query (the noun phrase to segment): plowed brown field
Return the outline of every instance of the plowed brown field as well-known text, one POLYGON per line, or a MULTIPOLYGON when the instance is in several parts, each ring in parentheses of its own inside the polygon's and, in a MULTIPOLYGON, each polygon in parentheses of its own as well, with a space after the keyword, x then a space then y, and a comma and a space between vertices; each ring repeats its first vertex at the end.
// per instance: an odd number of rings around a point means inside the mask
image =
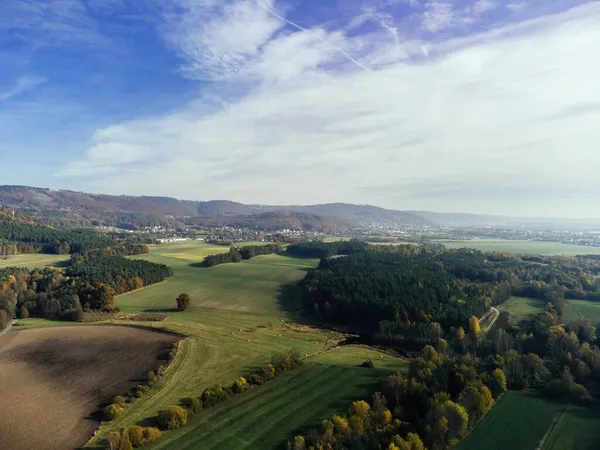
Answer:
POLYGON ((15 450, 63 450, 79 448, 90 438, 99 423, 91 416, 116 395, 124 394, 131 388, 145 381, 145 374, 164 362, 159 360, 180 337, 138 328, 122 326, 61 326, 14 331, 0 338, 0 448, 15 450))

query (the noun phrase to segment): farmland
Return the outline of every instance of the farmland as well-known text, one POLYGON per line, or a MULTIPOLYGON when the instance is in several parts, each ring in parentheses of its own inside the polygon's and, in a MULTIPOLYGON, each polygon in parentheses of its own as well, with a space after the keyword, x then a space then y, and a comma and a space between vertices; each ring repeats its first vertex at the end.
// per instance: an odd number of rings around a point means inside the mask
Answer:
POLYGON ((583 300, 567 300, 566 317, 568 321, 579 320, 583 318, 588 319, 595 323, 600 322, 600 302, 595 302, 583 300))
POLYGON ((600 437, 597 431, 597 427, 600 422, 600 411, 571 405, 565 410, 544 445, 543 450, 592 450, 600 448, 600 437))
POLYGON ((506 311, 510 313, 511 321, 514 325, 518 325, 521 321, 533 318, 536 313, 543 311, 546 305, 545 302, 539 299, 520 297, 511 297, 506 301, 496 307, 501 311, 506 311))
MULTIPOLYGON (((532 393, 510 391, 503 396, 484 419, 456 449, 461 450, 477 450, 481 449, 496 450, 508 449, 515 450, 537 450, 542 440, 565 405, 549 402, 537 395, 532 393)), ((565 450, 569 448, 560 448, 565 450)))
POLYGON ((9 266, 33 268, 41 268, 58 264, 69 260, 69 255, 60 255, 38 254, 24 254, 26 255, 8 256, 4 256, 0 258, 0 268, 9 266))
MULTIPOLYGON (((122 416, 102 427, 99 437, 87 445, 98 447, 109 431, 138 423, 156 414, 159 409, 171 404, 177 404, 181 398, 200 394, 203 389, 218 382, 229 383, 239 376, 246 374, 267 360, 274 353, 297 347, 302 354, 317 355, 324 351, 328 334, 309 331, 299 332, 283 326, 282 321, 296 318, 296 298, 295 285, 317 261, 310 259, 299 259, 276 255, 262 256, 236 264, 226 264, 210 268, 200 268, 195 266, 205 255, 228 251, 227 247, 210 246, 200 242, 187 242, 153 247, 150 254, 142 257, 150 261, 164 263, 173 268, 174 276, 161 283, 118 297, 116 302, 122 312, 160 311, 168 313, 167 321, 154 323, 154 326, 180 332, 188 336, 183 342, 172 368, 146 396, 130 405, 122 416), (175 299, 182 291, 191 295, 191 307, 185 312, 174 311, 175 299)), ((355 353, 357 358, 364 358, 365 354, 355 353)))
POLYGON ((58 327, 14 331, 0 339, 0 396, 5 406, 0 409, 0 432, 3 447, 15 450, 36 449, 75 448, 84 444, 98 425, 90 416, 115 395, 124 393, 144 379, 147 372, 161 364, 158 359, 180 338, 174 335, 129 327, 116 326, 58 327))
POLYGON ((214 449, 256 449, 281 448, 282 444, 321 420, 346 410, 352 401, 369 398, 379 385, 382 377, 405 369, 406 365, 401 360, 367 349, 347 347, 337 349, 309 359, 304 366, 284 375, 265 385, 254 389, 202 413, 195 417, 187 427, 172 432, 147 448, 160 449, 180 449, 193 448, 214 449), (367 358, 375 359, 375 370, 357 366, 367 358))
POLYGON ((600 248, 596 247, 585 246, 566 244, 556 242, 534 241, 511 240, 489 239, 476 239, 472 240, 442 241, 438 242, 448 248, 471 248, 483 251, 493 251, 517 253, 530 254, 555 255, 563 254, 565 255, 588 254, 600 254, 600 248))

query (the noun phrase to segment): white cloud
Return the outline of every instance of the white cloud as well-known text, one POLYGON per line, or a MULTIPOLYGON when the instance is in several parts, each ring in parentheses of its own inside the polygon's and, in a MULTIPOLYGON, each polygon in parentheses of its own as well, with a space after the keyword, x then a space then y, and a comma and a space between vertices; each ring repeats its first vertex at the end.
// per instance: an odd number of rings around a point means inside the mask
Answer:
POLYGON ((477 0, 474 4, 472 8, 473 14, 480 15, 485 13, 497 9, 500 5, 498 1, 492 0, 477 0))
POLYGON ((34 89, 48 80, 44 77, 24 75, 18 78, 14 87, 9 90, 4 92, 0 92, 0 102, 5 101, 11 98, 19 95, 26 92, 34 89))
MULTIPOLYGON (((600 60, 591 57, 600 44, 600 3, 596 2, 556 15, 466 39, 429 45, 433 57, 413 63, 411 53, 372 71, 361 70, 323 42, 328 41, 369 61, 380 41, 364 42, 368 37, 350 38, 341 31, 283 29, 263 13, 248 12, 256 21, 247 35, 242 32, 244 22, 235 12, 223 17, 219 5, 216 21, 223 30, 214 32, 212 23, 199 26, 198 36, 188 23, 191 40, 182 33, 172 43, 179 42, 188 64, 198 63, 198 69, 214 77, 251 72, 259 82, 248 93, 224 105, 207 104, 200 98, 171 115, 130 121, 98 130, 85 156, 69 165, 63 175, 84 177, 89 190, 171 195, 183 198, 228 198, 244 202, 297 203, 344 201, 371 203, 392 207, 540 215, 598 215, 588 208, 600 194, 597 172, 600 154, 595 147, 600 140, 600 81, 592 75, 600 72, 600 60), (227 36, 224 43, 215 43, 216 36, 227 36), (112 157, 99 156, 108 148, 112 157), (209 46, 213 51, 208 59, 204 56, 209 46)), ((439 31, 450 22, 436 18, 429 26, 439 31)), ((370 39, 385 39, 376 32, 370 39)))
POLYGON ((528 3, 524 1, 514 1, 516 2, 511 2, 507 4, 506 3, 506 8, 514 12, 518 12, 523 10, 527 8, 528 7, 528 3))

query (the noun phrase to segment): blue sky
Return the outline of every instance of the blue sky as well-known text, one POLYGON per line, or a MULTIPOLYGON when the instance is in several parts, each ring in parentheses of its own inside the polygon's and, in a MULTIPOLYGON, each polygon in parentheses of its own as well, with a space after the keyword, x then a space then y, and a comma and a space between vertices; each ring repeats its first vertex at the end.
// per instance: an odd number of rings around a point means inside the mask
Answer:
POLYGON ((518 215, 600 218, 600 126, 600 58, 593 57, 600 45, 600 2, 568 0, 481 0, 449 1, 401 0, 173 0, 3 0, 0 4, 0 153, 3 169, 0 184, 19 184, 117 194, 167 195, 187 199, 228 199, 250 203, 303 204, 339 201, 374 204, 391 208, 518 215))

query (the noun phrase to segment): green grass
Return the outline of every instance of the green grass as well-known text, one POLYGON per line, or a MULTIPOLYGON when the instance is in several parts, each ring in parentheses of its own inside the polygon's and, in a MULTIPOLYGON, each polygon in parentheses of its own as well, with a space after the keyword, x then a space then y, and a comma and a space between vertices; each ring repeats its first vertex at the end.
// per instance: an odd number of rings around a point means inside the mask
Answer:
POLYGON ((523 297, 510 297, 507 301, 497 306, 497 309, 501 311, 506 311, 510 313, 512 323, 517 326, 521 321, 531 319, 535 314, 544 310, 546 304, 543 300, 523 297))
POLYGON ((59 255, 37 254, 27 254, 25 255, 15 255, 17 256, 0 257, 0 268, 11 266, 32 268, 41 268, 55 265, 62 262, 68 261, 71 255, 59 255))
POLYGON ((494 251, 529 254, 555 255, 562 254, 566 255, 587 254, 600 254, 600 247, 594 247, 549 242, 490 239, 479 239, 475 240, 438 241, 448 248, 471 248, 483 251, 494 251))
POLYGON ((295 308, 296 283, 305 276, 307 270, 316 266, 317 260, 292 258, 276 255, 262 256, 236 264, 226 264, 207 269, 193 266, 207 255, 229 250, 224 247, 211 246, 198 241, 153 246, 150 254, 140 258, 151 261, 165 263, 174 269, 174 276, 161 283, 116 298, 116 304, 123 312, 162 311, 168 314, 167 320, 150 325, 179 332, 188 336, 183 343, 181 351, 168 372, 148 395, 132 403, 120 418, 103 426, 97 439, 90 442, 88 446, 99 446, 109 431, 142 422, 147 418, 155 415, 160 408, 179 402, 181 398, 199 394, 208 386, 218 383, 230 383, 239 376, 247 374, 268 360, 275 353, 297 347, 302 354, 315 355, 323 353, 328 336, 322 333, 292 331, 282 327, 282 322, 295 318, 289 311, 295 308), (185 291, 191 295, 191 307, 185 312, 174 311, 176 296, 185 291))
POLYGON ((457 450, 502 450, 506 449, 515 450, 536 450, 553 423, 556 417, 565 406, 550 402, 535 394, 523 392, 507 392, 498 402, 484 419, 471 433, 465 440, 458 445, 457 450))
POLYGON ((336 349, 309 359, 304 366, 281 376, 263 386, 258 387, 205 411, 193 418, 188 426, 165 434, 163 438, 147 448, 152 449, 184 449, 201 448, 205 450, 255 449, 282 448, 285 442, 336 413, 342 413, 349 407, 352 401, 369 398, 378 387, 382 378, 389 374, 406 370, 405 361, 368 349, 347 347, 336 349), (357 366, 367 358, 375 361, 374 370, 357 366))
POLYGON ((570 405, 564 412, 544 445, 543 450, 595 450, 600 448, 600 436, 598 433, 598 425, 600 422, 600 411, 597 409, 592 409, 570 405))
POLYGON ((595 323, 600 322, 600 302, 595 302, 584 300, 567 300, 567 307, 565 311, 567 321, 570 321, 584 319, 588 319, 595 323))

